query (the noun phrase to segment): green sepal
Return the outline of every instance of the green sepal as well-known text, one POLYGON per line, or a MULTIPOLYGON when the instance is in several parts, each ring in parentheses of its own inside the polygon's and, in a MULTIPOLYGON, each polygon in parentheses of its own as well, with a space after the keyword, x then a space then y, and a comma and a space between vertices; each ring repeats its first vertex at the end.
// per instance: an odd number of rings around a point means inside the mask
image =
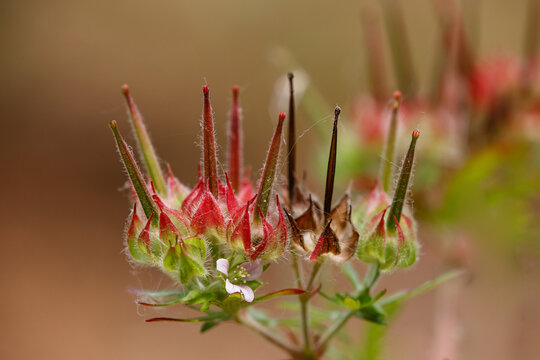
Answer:
POLYGON ((417 244, 413 241, 405 241, 399 246, 398 257, 396 267, 401 268, 405 268, 411 266, 416 262, 417 256, 417 244))
POLYGON ((357 251, 357 255, 360 260, 367 263, 377 263, 381 264, 381 265, 385 263, 385 250, 384 237, 375 234, 367 239, 362 239, 359 243, 357 251))
POLYGON ((196 237, 184 239, 180 244, 179 261, 180 261, 179 268, 179 279, 182 284, 186 284, 196 277, 206 276, 207 272, 204 263, 206 259, 206 243, 201 239, 196 237))
POLYGON ((163 259, 163 265, 165 269, 172 272, 176 272, 179 270, 180 260, 179 252, 178 250, 179 246, 175 246, 177 247, 169 247, 169 248, 166 254, 163 259))
POLYGON ((139 246, 139 235, 144 227, 142 222, 137 215, 137 204, 135 204, 132 212, 130 224, 128 228, 127 234, 127 238, 128 250, 130 254, 133 259, 139 262, 146 263, 151 263, 151 259, 146 248, 141 249, 139 246))
POLYGON ((207 253, 207 249, 206 244, 202 238, 196 237, 191 237, 193 238, 188 238, 183 241, 182 251, 187 253, 197 261, 203 265, 206 259, 207 253))
POLYGON ((130 254, 132 258, 139 262, 147 264, 151 264, 152 263, 152 259, 150 255, 146 246, 141 246, 141 244, 138 239, 128 239, 128 247, 130 254))
POLYGON ((179 279, 182 284, 186 284, 196 277, 206 275, 207 272, 203 265, 194 259, 185 252, 181 250, 180 255, 179 279))

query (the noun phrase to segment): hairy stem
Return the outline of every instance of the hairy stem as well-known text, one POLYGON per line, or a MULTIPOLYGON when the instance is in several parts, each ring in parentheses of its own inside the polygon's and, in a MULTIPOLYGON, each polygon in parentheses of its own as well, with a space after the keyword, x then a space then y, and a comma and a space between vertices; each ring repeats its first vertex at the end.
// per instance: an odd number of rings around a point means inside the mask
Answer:
POLYGON ((312 295, 311 290, 312 286, 317 275, 323 263, 323 259, 319 257, 319 260, 314 264, 309 280, 304 289, 306 292, 299 296, 300 307, 301 315, 301 326, 303 342, 303 350, 304 358, 307 359, 313 358, 314 354, 313 350, 313 346, 311 342, 311 337, 309 313, 309 301, 312 295))
POLYGON ((235 320, 261 336, 271 343, 290 354, 294 359, 301 359, 301 353, 292 345, 272 332, 266 327, 260 323, 244 312, 245 313, 239 314, 235 317, 235 320))

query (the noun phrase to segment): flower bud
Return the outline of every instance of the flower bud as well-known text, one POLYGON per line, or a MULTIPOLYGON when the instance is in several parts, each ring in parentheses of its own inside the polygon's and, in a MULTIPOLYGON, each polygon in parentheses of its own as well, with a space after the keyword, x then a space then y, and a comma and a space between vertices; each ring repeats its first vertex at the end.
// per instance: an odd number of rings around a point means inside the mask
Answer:
POLYGON ((370 222, 362 229, 357 250, 357 255, 360 260, 369 263, 378 263, 382 271, 389 271, 396 269, 409 267, 416 262, 418 245, 416 239, 415 225, 410 217, 403 215, 399 224, 394 216, 396 231, 388 230, 385 225, 387 219, 389 215, 388 208, 384 210, 372 218, 370 222))
POLYGON ((354 210, 352 218, 353 224, 359 229, 360 237, 357 250, 357 255, 360 260, 370 263, 378 263, 382 271, 388 271, 398 268, 403 268, 413 265, 416 260, 418 246, 414 221, 409 215, 402 213, 409 211, 404 207, 411 177, 416 142, 420 134, 416 129, 412 134, 411 144, 404 160, 396 186, 392 202, 378 183, 371 192, 361 200, 354 210))

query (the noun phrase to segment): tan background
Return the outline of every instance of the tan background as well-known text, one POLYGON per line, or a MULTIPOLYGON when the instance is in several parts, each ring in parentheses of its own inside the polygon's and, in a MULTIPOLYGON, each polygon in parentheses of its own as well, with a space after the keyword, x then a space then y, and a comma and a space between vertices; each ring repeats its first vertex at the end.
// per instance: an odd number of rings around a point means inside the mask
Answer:
MULTIPOLYGON (((134 274, 122 253, 122 230, 128 210, 125 194, 118 191, 125 179, 106 123, 116 118, 126 134, 128 129, 119 86, 127 82, 147 120, 160 156, 170 162, 181 181, 193 186, 199 154, 196 144, 201 106, 201 84, 207 82, 211 87, 219 140, 223 143, 230 85, 240 84, 246 117, 246 162, 258 169, 275 120, 268 112, 274 81, 281 73, 268 58, 276 44, 290 49, 309 72, 331 104, 347 104, 354 94, 366 88, 359 11, 366 1, 331 2, 322 0, 273 1, 197 1, 171 0, 141 1, 5 0, 0 3, 0 117, 1 124, 0 311, 0 359, 132 359, 169 358, 188 359, 277 359, 285 356, 245 330, 226 324, 201 337, 196 325, 143 323, 154 311, 136 308, 133 296, 126 291, 129 286, 160 287, 165 281, 157 274, 134 274)), ((524 271, 510 261, 477 246, 473 249, 475 277, 463 296, 461 359, 533 359, 538 353, 540 311, 538 305, 540 268, 536 257, 524 271)), ((432 293, 412 301, 391 329, 387 359, 428 359, 431 346, 436 295, 432 293)), ((524 1, 484 1, 480 13, 481 52, 518 51, 521 45, 524 1)), ((418 71, 429 67, 437 34, 430 0, 407 0, 406 14, 418 73, 426 83, 431 71, 418 71)), ((386 283, 390 289, 414 286, 442 271, 426 247, 421 263, 414 269, 391 277, 386 283)), ((180 306, 172 310, 173 314, 188 315, 180 306)), ((306 149, 313 140, 307 136, 301 145, 306 149)), ((310 126, 305 119, 299 120, 301 129, 310 126)))

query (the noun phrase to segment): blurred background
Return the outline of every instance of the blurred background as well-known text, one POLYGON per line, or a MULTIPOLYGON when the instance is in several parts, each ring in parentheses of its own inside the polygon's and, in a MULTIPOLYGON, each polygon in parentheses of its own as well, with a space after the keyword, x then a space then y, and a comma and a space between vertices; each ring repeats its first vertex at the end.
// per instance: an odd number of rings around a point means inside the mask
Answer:
MULTIPOLYGON (((271 1, 209 1, 161 0, 151 1, 4 0, 0 2, 0 108, 2 166, 0 184, 2 191, 0 285, 0 359, 134 359, 165 358, 278 359, 285 356, 246 330, 227 324, 202 336, 196 324, 144 323, 158 312, 138 307, 128 287, 164 288, 168 281, 156 273, 135 271, 126 260, 122 242, 125 219, 129 212, 127 192, 122 191, 126 180, 107 124, 115 118, 125 134, 129 133, 120 85, 127 83, 145 117, 160 157, 170 163, 179 180, 192 187, 197 176, 199 123, 202 106, 201 84, 210 84, 219 144, 224 144, 231 85, 240 85, 244 119, 246 163, 258 172, 279 110, 271 105, 276 81, 287 71, 279 60, 284 51, 303 67, 331 107, 341 105, 345 110, 358 93, 369 90, 360 13, 369 4, 378 11, 377 1, 366 0, 331 2, 321 0, 271 1)), ((457 314, 457 354, 450 359, 533 359, 538 357, 540 332, 540 260, 537 244, 515 251, 516 238, 508 238, 509 245, 490 246, 490 238, 469 242, 471 276, 460 285, 457 314)), ((480 54, 519 54, 525 30, 526 0, 464 1, 465 20, 474 24, 475 50, 480 54)), ((431 359, 438 313, 445 291, 434 291, 411 301, 390 327, 385 359, 431 359)), ((432 0, 402 0, 415 68, 423 88, 429 88, 430 70, 439 36, 432 0)), ((381 285, 391 290, 414 287, 444 271, 443 263, 425 233, 421 239, 424 244, 422 259, 414 268, 388 277, 381 285)), ((313 173, 310 149, 319 140, 310 129, 299 143, 300 166, 313 173)), ((312 128, 312 123, 299 113, 299 132, 312 128)), ((351 334, 361 336, 362 327, 356 323, 350 327, 351 334)), ((329 116, 315 126, 330 131, 329 116)), ((273 276, 287 286, 287 276, 274 271, 273 276)), ((187 310, 175 306, 169 313, 188 315, 187 310)), ((459 237, 451 231, 444 236, 459 237)), ((538 241, 538 234, 527 234, 538 241)))

